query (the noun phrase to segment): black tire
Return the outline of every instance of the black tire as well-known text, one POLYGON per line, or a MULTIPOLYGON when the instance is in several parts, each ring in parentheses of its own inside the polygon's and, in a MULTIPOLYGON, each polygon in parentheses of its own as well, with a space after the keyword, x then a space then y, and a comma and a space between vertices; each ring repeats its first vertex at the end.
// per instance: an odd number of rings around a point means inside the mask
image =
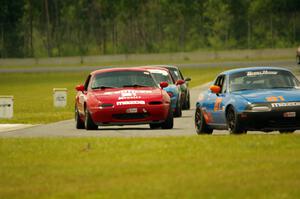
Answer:
POLYGON ((189 110, 190 108, 190 95, 188 95, 188 97, 186 105, 186 110, 189 110))
POLYGON ((196 131, 198 135, 205 134, 212 134, 213 130, 213 129, 208 126, 205 120, 202 112, 201 109, 197 108, 195 114, 195 123, 196 131))
POLYGON ((77 107, 75 107, 75 115, 76 129, 84 129, 85 127, 84 121, 81 120, 77 107))
POLYGON ((86 130, 97 130, 98 128, 98 127, 94 122, 92 119, 90 114, 87 108, 86 107, 85 114, 85 126, 86 130))
POLYGON ((182 107, 180 102, 179 99, 178 99, 175 110, 174 115, 176 117, 181 117, 182 115, 182 107))
POLYGON ((279 130, 280 133, 283 134, 293 133, 297 130, 291 129, 282 129, 284 130, 279 130))
POLYGON ((164 129, 171 129, 173 128, 174 120, 173 112, 170 106, 169 111, 169 112, 166 120, 162 123, 161 124, 161 128, 164 129))
POLYGON ((248 132, 244 129, 243 129, 239 121, 238 115, 236 113, 233 107, 229 107, 226 113, 226 117, 228 129, 231 134, 242 134, 248 132))
POLYGON ((161 124, 159 123, 153 123, 149 124, 150 128, 153 129, 157 129, 161 127, 161 124))
POLYGON ((189 110, 190 108, 190 95, 188 92, 188 95, 185 100, 183 106, 183 110, 189 110))

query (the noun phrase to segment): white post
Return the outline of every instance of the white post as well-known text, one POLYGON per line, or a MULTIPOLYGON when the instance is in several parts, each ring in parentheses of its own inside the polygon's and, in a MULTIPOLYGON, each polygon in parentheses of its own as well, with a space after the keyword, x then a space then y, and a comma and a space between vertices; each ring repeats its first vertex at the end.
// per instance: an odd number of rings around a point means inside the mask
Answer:
POLYGON ((53 97, 54 103, 54 107, 66 107, 67 103, 67 89, 65 88, 54 88, 53 91, 53 97))
POLYGON ((0 96, 0 118, 6 119, 10 119, 13 118, 13 96, 0 96))

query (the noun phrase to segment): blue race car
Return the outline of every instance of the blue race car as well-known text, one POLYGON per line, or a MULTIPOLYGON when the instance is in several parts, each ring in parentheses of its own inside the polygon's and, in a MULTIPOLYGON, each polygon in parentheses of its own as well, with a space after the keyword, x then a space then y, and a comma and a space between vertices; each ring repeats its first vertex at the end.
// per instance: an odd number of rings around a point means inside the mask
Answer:
POLYGON ((169 95, 171 99, 171 107, 173 110, 175 118, 176 117, 181 117, 182 115, 182 102, 180 86, 181 85, 184 83, 184 80, 177 80, 174 84, 171 75, 167 69, 159 67, 153 66, 145 66, 147 67, 142 67, 148 70, 153 76, 155 80, 159 83, 160 82, 167 82, 168 84, 169 85, 163 89, 169 94, 169 95))
POLYGON ((293 132, 300 128, 300 84, 296 77, 287 69, 275 67, 255 67, 251 68, 246 68, 229 70, 219 74, 213 84, 207 92, 200 94, 196 104, 195 119, 196 130, 198 134, 211 134, 214 129, 229 130, 230 133, 237 134, 245 133, 252 130, 259 130, 267 132, 277 130, 281 133, 293 132))

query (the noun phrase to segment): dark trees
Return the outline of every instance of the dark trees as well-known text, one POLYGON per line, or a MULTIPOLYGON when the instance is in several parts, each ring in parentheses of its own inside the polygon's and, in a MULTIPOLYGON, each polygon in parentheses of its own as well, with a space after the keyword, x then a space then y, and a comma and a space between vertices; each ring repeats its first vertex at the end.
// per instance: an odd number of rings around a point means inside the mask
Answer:
POLYGON ((300 44, 300 0, 294 0, 113 0, 66 0, 62 1, 58 0, 2 0, 0 4, 0 57, 40 57, 63 56, 80 56, 106 54, 139 53, 151 53, 187 51, 202 49, 213 49, 215 50, 240 48, 270 48, 293 47, 300 44))

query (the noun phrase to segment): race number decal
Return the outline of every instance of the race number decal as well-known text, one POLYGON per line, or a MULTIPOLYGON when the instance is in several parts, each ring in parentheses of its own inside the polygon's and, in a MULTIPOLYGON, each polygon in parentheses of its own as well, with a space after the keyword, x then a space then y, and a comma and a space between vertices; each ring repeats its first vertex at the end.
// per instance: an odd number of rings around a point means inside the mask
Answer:
POLYGON ((285 101, 284 97, 282 96, 269 96, 271 97, 266 97, 266 101, 270 102, 285 101))
POLYGON ((214 111, 218 111, 221 110, 221 103, 223 99, 224 98, 216 98, 215 104, 214 107, 214 111))

